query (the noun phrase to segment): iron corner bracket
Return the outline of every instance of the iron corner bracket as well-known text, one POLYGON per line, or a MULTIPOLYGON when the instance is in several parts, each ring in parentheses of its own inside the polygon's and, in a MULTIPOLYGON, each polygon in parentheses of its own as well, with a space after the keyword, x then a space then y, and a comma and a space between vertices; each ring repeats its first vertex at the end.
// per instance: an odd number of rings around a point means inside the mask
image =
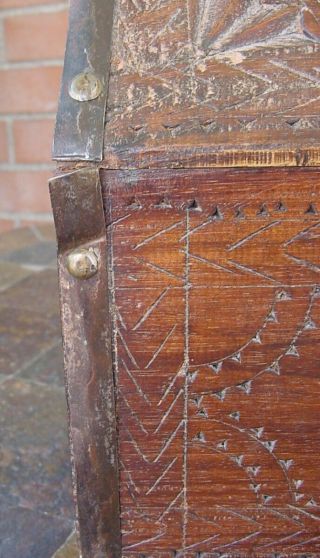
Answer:
POLYGON ((108 268, 107 262, 108 252, 105 221, 98 168, 85 168, 51 179, 50 191, 58 243, 58 264, 65 367, 74 491, 81 548, 82 558, 120 558, 121 554, 117 444, 111 340, 111 321, 109 309, 108 268), (74 276, 68 267, 68 257, 78 250, 92 250, 97 258, 97 270, 86 278, 74 276))
POLYGON ((53 146, 53 160, 72 160, 101 161, 103 157, 103 146, 105 115, 108 89, 114 4, 114 0, 71 0, 69 19, 69 27, 60 95, 53 146))

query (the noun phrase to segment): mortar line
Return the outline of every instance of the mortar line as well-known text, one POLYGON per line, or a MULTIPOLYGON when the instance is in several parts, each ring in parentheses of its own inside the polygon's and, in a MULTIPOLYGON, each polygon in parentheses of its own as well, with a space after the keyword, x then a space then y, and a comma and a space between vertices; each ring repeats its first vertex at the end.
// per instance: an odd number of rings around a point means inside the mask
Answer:
POLYGON ((9 70, 17 70, 32 69, 36 69, 52 67, 57 67, 59 68, 63 66, 63 58, 59 58, 55 59, 39 59, 22 61, 10 61, 12 62, 5 61, 0 64, 0 71, 9 70))
POLYGON ((55 169, 54 164, 46 163, 21 163, 11 162, 9 163, 0 163, 0 171, 5 172, 18 171, 23 172, 45 171, 49 171, 54 172, 55 169))
POLYGON ((0 111, 0 117, 1 121, 9 121, 11 122, 17 120, 25 120, 29 121, 40 120, 50 119, 54 120, 56 116, 57 115, 53 112, 48 111, 46 112, 38 112, 32 113, 28 112, 14 113, 8 112, 10 113, 1 113, 0 111))
POLYGON ((30 220, 40 222, 53 223, 53 218, 51 213, 44 213, 22 212, 8 212, 0 211, 0 219, 7 220, 26 220, 26 221, 30 220))
POLYGON ((1 19, 13 16, 20 16, 35 15, 47 13, 47 14, 61 12, 59 11, 64 11, 69 8, 68 2, 52 3, 53 4, 44 5, 40 3, 30 6, 23 6, 10 8, 6 8, 0 9, 0 19, 1 19))

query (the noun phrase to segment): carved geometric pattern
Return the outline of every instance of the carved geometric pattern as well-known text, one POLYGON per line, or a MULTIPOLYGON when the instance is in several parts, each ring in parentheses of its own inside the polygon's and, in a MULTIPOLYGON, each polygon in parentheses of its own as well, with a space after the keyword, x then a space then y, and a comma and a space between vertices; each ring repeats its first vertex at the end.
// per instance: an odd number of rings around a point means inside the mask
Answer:
POLYGON ((114 354, 117 390, 117 410, 119 437, 121 514, 124 558, 298 557, 320 555, 319 395, 320 329, 320 220, 318 212, 320 181, 318 172, 282 170, 277 173, 246 171, 195 171, 187 174, 183 171, 140 172, 138 178, 130 172, 109 172, 105 195, 112 253, 112 281, 114 328, 114 354))
MULTIPOLYGON (((159 149, 163 157, 170 156, 173 146, 180 150, 180 160, 184 148, 231 150, 259 150, 296 149, 297 164, 307 164, 299 159, 301 146, 308 148, 319 147, 320 103, 319 49, 320 35, 320 0, 173 0, 118 0, 115 13, 111 76, 106 129, 106 158, 115 165, 115 154, 121 158, 127 149, 131 149, 131 160, 140 149, 142 162, 145 149, 159 149)), ((258 160, 252 153, 251 164, 258 160)), ((268 165, 268 152, 264 163, 268 165)))

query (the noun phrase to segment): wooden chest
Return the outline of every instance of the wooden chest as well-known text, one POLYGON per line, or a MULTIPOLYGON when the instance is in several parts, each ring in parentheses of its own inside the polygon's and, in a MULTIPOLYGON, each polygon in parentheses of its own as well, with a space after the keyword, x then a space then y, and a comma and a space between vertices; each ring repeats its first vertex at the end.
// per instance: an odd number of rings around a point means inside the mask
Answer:
POLYGON ((320 4, 318 0, 114 0, 71 0, 69 33, 54 145, 57 173, 50 185, 58 242, 61 304, 74 488, 83 558, 313 558, 320 556, 319 381, 320 345, 320 132, 320 4))

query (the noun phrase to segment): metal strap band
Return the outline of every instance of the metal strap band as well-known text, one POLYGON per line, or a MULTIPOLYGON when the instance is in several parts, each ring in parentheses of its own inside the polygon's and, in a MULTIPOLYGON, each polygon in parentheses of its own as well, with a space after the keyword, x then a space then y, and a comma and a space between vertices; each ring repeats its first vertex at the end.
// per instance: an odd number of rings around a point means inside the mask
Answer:
POLYGON ((107 98, 111 50, 114 0, 71 0, 69 26, 60 97, 57 115, 53 151, 53 159, 60 160, 74 160, 97 161, 102 160, 106 102, 107 98), (83 75, 82 85, 87 81, 86 76, 94 77, 98 85, 90 95, 74 95, 74 83, 80 83, 83 75))
POLYGON ((58 241, 58 259, 62 328, 63 332, 67 398, 68 402, 74 488, 81 546, 81 557, 86 558, 120 558, 121 553, 117 446, 111 340, 111 323, 108 298, 108 256, 105 221, 98 170, 85 168, 50 180, 50 190, 58 241), (97 272, 87 279, 80 279, 72 275, 68 269, 68 256, 78 249, 94 251, 98 261, 97 272))

